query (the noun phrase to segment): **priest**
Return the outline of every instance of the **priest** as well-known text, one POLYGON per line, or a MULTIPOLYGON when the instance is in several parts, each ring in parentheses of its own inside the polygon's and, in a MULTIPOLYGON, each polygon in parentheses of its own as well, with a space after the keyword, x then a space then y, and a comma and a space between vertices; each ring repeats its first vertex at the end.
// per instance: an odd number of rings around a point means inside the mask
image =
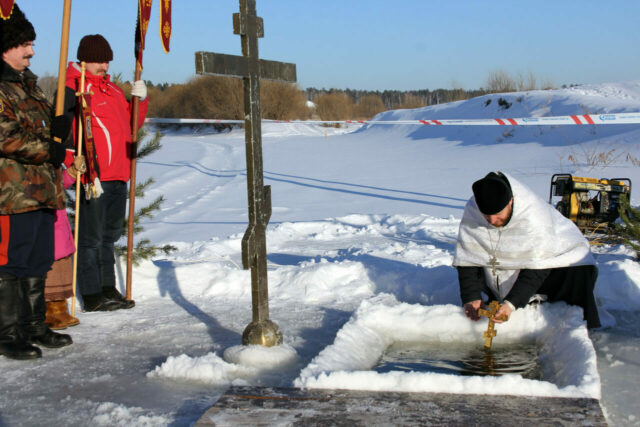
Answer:
POLYGON ((500 302, 500 307, 493 320, 499 323, 506 321, 498 319, 504 315, 507 321, 513 311, 530 303, 562 301, 582 307, 588 329, 601 326, 593 291, 597 277, 597 268, 588 243, 576 225, 539 197, 530 189, 509 175, 499 172, 492 172, 472 184, 473 196, 467 203, 460 226, 453 265, 457 268, 462 302, 466 316, 474 321, 479 319, 478 309, 484 307, 483 294, 500 302))

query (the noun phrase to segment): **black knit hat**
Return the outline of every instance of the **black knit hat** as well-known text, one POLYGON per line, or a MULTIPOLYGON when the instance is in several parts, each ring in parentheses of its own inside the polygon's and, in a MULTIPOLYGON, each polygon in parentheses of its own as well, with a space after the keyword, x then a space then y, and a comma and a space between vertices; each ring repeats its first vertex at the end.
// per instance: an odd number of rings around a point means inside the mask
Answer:
POLYGON ((84 62, 97 63, 109 62, 113 60, 113 53, 107 40, 101 34, 96 34, 94 35, 87 35, 82 38, 79 44, 77 52, 77 59, 84 62))
POLYGON ((11 15, 8 19, 0 19, 0 31, 2 44, 1 49, 2 53, 3 53, 24 43, 35 40, 36 34, 33 26, 27 19, 16 3, 13 8, 11 15))
POLYGON ((481 213, 488 215, 493 215, 503 210, 508 204, 512 197, 512 193, 510 185, 506 177, 501 173, 490 172, 483 178, 473 183, 472 187, 476 203, 481 213))

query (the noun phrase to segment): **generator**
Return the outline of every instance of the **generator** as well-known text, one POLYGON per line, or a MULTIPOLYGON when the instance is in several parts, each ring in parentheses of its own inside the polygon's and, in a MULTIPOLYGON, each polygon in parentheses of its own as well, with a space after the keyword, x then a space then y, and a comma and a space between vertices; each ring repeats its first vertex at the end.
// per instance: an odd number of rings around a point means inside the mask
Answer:
POLYGON ((613 230, 613 224, 619 216, 620 197, 624 195, 630 201, 631 187, 631 180, 627 178, 599 178, 577 177, 570 174, 554 174, 551 179, 549 203, 553 204, 556 200, 555 206, 558 211, 575 223, 583 233, 590 233, 597 232, 608 233, 613 230))

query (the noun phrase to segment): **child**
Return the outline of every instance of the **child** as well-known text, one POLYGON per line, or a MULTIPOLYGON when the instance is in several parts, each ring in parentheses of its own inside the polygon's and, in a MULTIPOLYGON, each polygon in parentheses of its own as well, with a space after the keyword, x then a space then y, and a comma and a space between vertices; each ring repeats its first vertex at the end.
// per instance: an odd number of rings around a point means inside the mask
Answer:
MULTIPOLYGON (((73 266, 72 255, 75 251, 74 241, 67 215, 66 209, 56 210, 55 231, 55 260, 46 278, 45 287, 46 315, 45 323, 53 330, 58 330, 79 324, 79 320, 68 313, 66 299, 73 296, 72 282, 73 272, 73 266)), ((76 180, 78 173, 83 173, 85 169, 84 156, 77 156, 70 167, 63 171, 63 183, 65 188, 70 187, 76 180)))

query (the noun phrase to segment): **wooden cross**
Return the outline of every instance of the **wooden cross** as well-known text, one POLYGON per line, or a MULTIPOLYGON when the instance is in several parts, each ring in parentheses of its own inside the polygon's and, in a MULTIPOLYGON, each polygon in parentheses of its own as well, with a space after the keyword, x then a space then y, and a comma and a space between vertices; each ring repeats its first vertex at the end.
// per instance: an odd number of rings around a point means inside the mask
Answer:
POLYGON ((243 268, 251 270, 253 319, 243 332, 242 341, 244 345, 258 344, 265 346, 272 346, 282 343, 282 333, 277 325, 269 319, 266 241, 266 228, 271 215, 271 199, 270 186, 264 186, 261 131, 260 90, 260 78, 288 82, 296 82, 296 65, 292 64, 258 59, 258 39, 264 36, 263 20, 256 13, 256 0, 240 0, 240 13, 233 14, 234 33, 241 36, 242 56, 237 56, 206 52, 195 52, 196 73, 201 74, 231 76, 243 78, 245 123, 245 131, 249 224, 242 240, 242 254, 243 268))
MULTIPOLYGON (((484 309, 480 308, 477 313, 482 316, 486 316, 489 320, 488 327, 484 334, 485 342, 484 346, 486 349, 490 349, 492 344, 492 339, 496 336, 497 332, 495 329, 495 323, 492 319, 500 307, 500 304, 496 301, 492 301, 489 305, 489 310, 484 309)), ((507 320, 507 315, 502 315, 497 319, 502 320, 507 320)))

